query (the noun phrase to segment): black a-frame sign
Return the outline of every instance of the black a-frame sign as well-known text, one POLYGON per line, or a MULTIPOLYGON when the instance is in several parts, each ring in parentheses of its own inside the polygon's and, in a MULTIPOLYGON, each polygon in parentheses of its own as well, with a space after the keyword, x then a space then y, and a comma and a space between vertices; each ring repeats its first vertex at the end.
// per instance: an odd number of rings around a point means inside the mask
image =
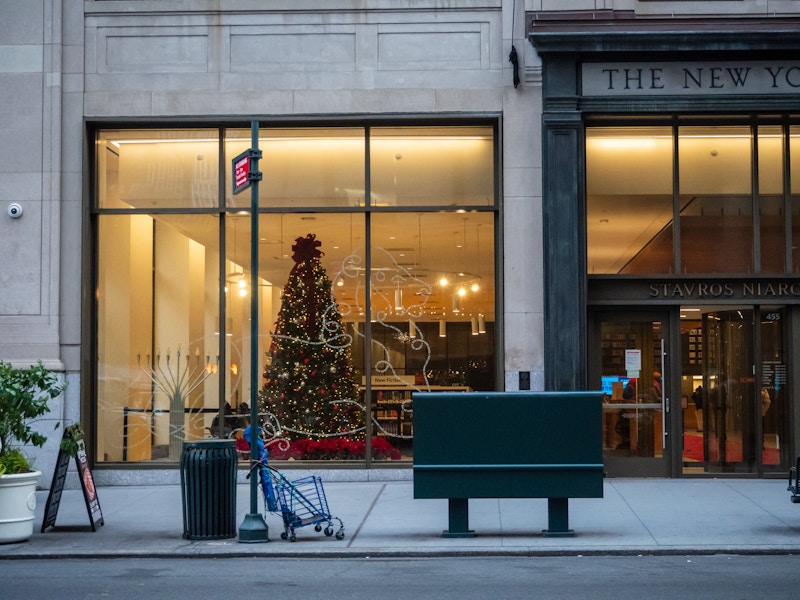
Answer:
MULTIPOLYGON (((77 425, 66 427, 62 437, 74 440, 77 446, 77 453, 75 457, 76 465, 87 509, 92 532, 96 530, 96 525, 103 525, 104 521, 92 475, 88 462, 83 434, 77 425)), ((60 449, 45 509, 41 532, 44 533, 47 528, 55 525, 56 518, 67 473, 70 455, 65 451, 60 449)))

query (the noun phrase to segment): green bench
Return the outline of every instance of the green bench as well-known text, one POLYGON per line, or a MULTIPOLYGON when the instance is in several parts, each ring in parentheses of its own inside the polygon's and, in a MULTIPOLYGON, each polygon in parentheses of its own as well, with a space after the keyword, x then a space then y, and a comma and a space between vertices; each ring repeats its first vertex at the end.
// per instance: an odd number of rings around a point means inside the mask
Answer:
POLYGON ((419 392, 413 394, 414 434, 414 462, 413 469, 414 499, 447 498, 449 503, 449 528, 443 532, 443 537, 471 537, 476 534, 469 529, 468 504, 470 498, 548 498, 548 529, 543 531, 545 536, 569 536, 575 533, 569 529, 568 498, 602 498, 604 474, 601 425, 602 393, 598 392, 419 392))

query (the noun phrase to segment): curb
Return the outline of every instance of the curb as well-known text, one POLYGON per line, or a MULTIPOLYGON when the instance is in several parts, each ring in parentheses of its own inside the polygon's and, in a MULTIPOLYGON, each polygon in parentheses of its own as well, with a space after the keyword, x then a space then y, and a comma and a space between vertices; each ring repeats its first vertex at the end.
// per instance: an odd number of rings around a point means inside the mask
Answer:
POLYGON ((512 557, 525 558, 548 557, 631 556, 703 556, 722 555, 783 556, 800 555, 800 546, 787 547, 707 547, 703 548, 669 547, 647 547, 575 549, 559 548, 542 549, 530 548, 507 549, 421 550, 390 550, 372 549, 317 551, 263 551, 259 550, 248 552, 237 550, 222 552, 213 549, 190 552, 145 551, 139 552, 124 551, 118 552, 81 552, 59 551, 51 553, 27 553, 0 555, 0 560, 97 559, 200 559, 285 558, 326 559, 385 559, 428 558, 467 558, 512 557))

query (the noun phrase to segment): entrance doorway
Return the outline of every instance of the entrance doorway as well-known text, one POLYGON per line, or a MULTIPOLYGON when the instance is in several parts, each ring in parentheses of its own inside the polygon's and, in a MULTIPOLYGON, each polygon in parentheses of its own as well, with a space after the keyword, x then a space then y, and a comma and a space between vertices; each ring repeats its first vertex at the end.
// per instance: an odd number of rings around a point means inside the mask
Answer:
POLYGON ((787 385, 786 310, 782 307, 749 307, 681 307, 681 394, 683 410, 683 429, 682 470, 684 474, 746 473, 757 474, 786 470, 789 457, 787 385))
POLYGON ((613 477, 657 477, 728 474, 759 475, 784 474, 793 461, 791 437, 789 370, 789 312, 786 306, 752 305, 696 305, 646 312, 633 309, 597 310, 589 312, 589 384, 592 389, 602 388, 604 395, 602 431, 606 473, 613 477))
POLYGON ((667 416, 667 400, 670 396, 667 356, 669 318, 667 313, 608 312, 594 314, 591 330, 593 338, 590 348, 599 348, 601 352, 590 352, 590 371, 595 386, 599 383, 604 393, 603 416, 603 437, 604 459, 607 475, 616 477, 629 476, 649 477, 670 475, 670 471, 666 441, 669 437, 669 420, 667 416))

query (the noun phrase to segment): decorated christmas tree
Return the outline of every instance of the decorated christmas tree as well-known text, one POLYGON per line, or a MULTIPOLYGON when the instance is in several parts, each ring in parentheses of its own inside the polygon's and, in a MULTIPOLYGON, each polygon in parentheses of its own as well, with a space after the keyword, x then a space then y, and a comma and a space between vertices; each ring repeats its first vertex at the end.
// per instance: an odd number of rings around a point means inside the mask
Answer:
POLYGON ((344 331, 340 312, 332 292, 332 284, 319 260, 323 254, 314 234, 309 234, 304 238, 298 238, 292 248, 294 264, 282 294, 282 302, 275 325, 269 352, 269 361, 264 374, 265 382, 260 394, 261 409, 276 415, 282 427, 292 439, 307 437, 363 437, 364 414, 358 404, 358 388, 351 360, 351 337, 344 331))

